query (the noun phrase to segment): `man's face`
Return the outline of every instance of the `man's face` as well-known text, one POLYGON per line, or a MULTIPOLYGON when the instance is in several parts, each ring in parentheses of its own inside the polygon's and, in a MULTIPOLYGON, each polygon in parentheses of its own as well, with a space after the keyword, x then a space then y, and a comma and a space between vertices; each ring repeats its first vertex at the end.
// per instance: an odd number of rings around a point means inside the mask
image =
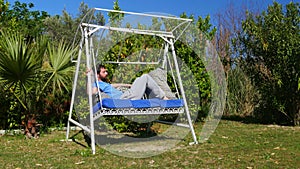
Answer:
POLYGON ((108 73, 106 69, 104 68, 100 68, 100 73, 98 74, 98 78, 103 81, 105 81, 108 75, 108 73))

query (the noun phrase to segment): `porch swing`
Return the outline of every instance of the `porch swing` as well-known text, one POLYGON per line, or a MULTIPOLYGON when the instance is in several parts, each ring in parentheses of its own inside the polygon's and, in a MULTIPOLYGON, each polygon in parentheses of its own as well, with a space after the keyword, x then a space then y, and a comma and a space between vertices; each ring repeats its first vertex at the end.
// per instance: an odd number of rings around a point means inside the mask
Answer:
MULTIPOLYGON (((120 25, 105 25, 105 26, 84 22, 80 24, 81 38, 78 55, 76 62, 76 69, 73 86, 71 102, 67 128, 66 138, 68 141, 70 130, 70 123, 74 124, 90 134, 91 140, 91 145, 92 153, 95 154, 95 120, 96 120, 104 116, 113 116, 117 115, 128 116, 139 116, 173 114, 184 114, 188 124, 173 124, 183 127, 189 128, 194 142, 191 144, 196 144, 198 143, 193 126, 181 78, 178 62, 176 56, 174 44, 185 30, 186 30, 192 21, 191 19, 188 19, 159 15, 139 13, 120 11, 98 8, 93 8, 92 13, 96 11, 101 12, 110 12, 125 15, 131 15, 141 17, 149 17, 151 20, 156 19, 162 22, 169 21, 173 24, 176 23, 176 25, 170 28, 165 25, 160 26, 159 30, 155 30, 143 27, 134 28, 120 25), (171 99, 165 100, 153 98, 149 98, 137 100, 121 99, 103 98, 99 89, 98 92, 99 100, 95 104, 95 99, 92 93, 91 87, 88 87, 87 93, 88 101, 83 107, 88 107, 87 122, 83 123, 74 120, 72 115, 74 111, 75 99, 76 95, 84 95, 84 90, 78 91, 79 85, 84 86, 79 80, 84 69, 93 70, 97 73, 96 64, 100 60, 101 63, 108 64, 116 64, 122 67, 122 65, 160 65, 153 71, 163 71, 169 68, 172 76, 173 82, 175 86, 177 98, 172 97, 171 99), (117 32, 132 35, 152 36, 160 38, 163 40, 158 56, 161 57, 154 61, 152 61, 141 59, 142 50, 139 50, 138 61, 125 61, 119 58, 122 48, 122 41, 120 41, 120 52, 116 61, 108 61, 103 59, 104 55, 106 55, 108 51, 100 47, 103 46, 109 46, 109 38, 105 37, 113 32, 117 32), (94 47, 95 41, 97 44, 97 52, 94 47), (169 51, 171 51, 171 57, 169 51)), ((87 86, 92 86, 93 82, 93 79, 97 79, 95 72, 93 76, 87 75, 87 86)), ((166 81, 162 83, 166 84, 166 81)), ((168 124, 169 122, 163 122, 168 124)))

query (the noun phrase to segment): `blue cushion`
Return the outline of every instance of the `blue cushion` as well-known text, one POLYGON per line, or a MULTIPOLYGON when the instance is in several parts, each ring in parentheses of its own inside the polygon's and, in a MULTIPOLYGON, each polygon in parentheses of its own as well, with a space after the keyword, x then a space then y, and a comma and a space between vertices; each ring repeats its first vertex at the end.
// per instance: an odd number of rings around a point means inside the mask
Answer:
POLYGON ((131 100, 125 99, 116 99, 106 98, 102 100, 102 104, 104 108, 132 108, 133 106, 131 102, 131 100))
POLYGON ((98 111, 100 108, 101 110, 101 103, 99 102, 93 106, 93 111, 94 113, 98 111))
POLYGON ((182 99, 176 99, 174 100, 160 100, 160 107, 165 108, 176 108, 183 107, 184 105, 184 103, 182 99))
MULTIPOLYGON (((120 108, 151 108, 155 107, 168 108, 176 108, 183 107, 184 105, 184 103, 182 99, 167 100, 155 99, 144 99, 136 100, 122 99, 118 99, 104 98, 102 101, 102 106, 105 108, 113 108, 111 109, 120 108)), ((95 112, 102 108, 100 103, 97 103, 93 108, 93 112, 95 112)))
POLYGON ((133 108, 147 108, 156 107, 160 107, 160 100, 158 99, 143 99, 139 100, 131 100, 131 102, 133 106, 133 108))

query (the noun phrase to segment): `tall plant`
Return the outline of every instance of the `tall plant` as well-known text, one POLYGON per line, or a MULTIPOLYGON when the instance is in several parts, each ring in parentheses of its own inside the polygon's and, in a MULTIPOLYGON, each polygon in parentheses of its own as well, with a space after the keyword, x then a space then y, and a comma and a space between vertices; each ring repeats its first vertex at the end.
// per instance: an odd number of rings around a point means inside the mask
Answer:
POLYGON ((299 34, 300 28, 300 16, 299 3, 291 3, 287 5, 285 10, 279 3, 274 2, 273 6, 269 6, 268 10, 255 17, 252 13, 248 13, 247 19, 243 23, 243 30, 237 40, 238 45, 238 49, 241 55, 241 59, 245 64, 244 68, 255 82, 262 95, 262 102, 260 105, 261 110, 259 115, 267 122, 290 123, 288 124, 300 125, 300 86, 300 71, 299 67, 300 63, 299 54, 300 38, 299 34))
POLYGON ((74 54, 75 56, 76 49, 72 48, 64 43, 64 41, 61 41, 57 46, 48 44, 47 57, 41 70, 49 76, 45 85, 51 85, 51 89, 55 92, 58 90, 61 93, 63 93, 63 90, 69 91, 70 87, 70 82, 72 82, 73 78, 72 76, 75 69, 73 68, 75 68, 73 64, 70 60, 70 59, 74 54))
POLYGON ((63 43, 59 44, 58 47, 50 47, 50 45, 45 37, 40 37, 29 43, 21 34, 2 31, 0 39, 0 81, 4 90, 7 91, 17 99, 20 106, 20 110, 21 112, 19 118, 22 118, 25 123, 27 131, 29 127, 27 123, 29 121, 35 121, 38 115, 43 112, 44 106, 44 99, 49 91, 56 92, 56 89, 62 90, 67 89, 70 83, 70 77, 73 71, 72 65, 70 62, 70 57, 74 51, 67 47, 65 47, 63 43))
POLYGON ((34 106, 38 100, 33 97, 44 93, 39 90, 41 85, 36 85, 42 82, 38 80, 44 77, 37 73, 39 72, 43 59, 45 52, 46 46, 46 42, 44 38, 39 39, 34 43, 28 43, 23 36, 17 33, 9 32, 3 32, 2 30, 1 34, 0 47, 0 81, 4 90, 9 91, 17 99, 21 106, 22 113, 27 120, 32 112, 35 112, 37 107, 34 106))

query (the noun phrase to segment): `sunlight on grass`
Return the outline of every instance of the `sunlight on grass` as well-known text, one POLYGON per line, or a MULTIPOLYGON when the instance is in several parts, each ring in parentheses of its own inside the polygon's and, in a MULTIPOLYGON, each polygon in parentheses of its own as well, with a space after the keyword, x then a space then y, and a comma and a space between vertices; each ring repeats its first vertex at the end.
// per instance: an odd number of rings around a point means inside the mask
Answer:
MULTIPOLYGON (((216 131, 206 143, 195 145, 188 145, 189 141, 193 139, 189 135, 173 149, 162 154, 152 157, 139 159, 122 157, 112 154, 98 146, 96 149, 96 155, 92 155, 90 148, 83 136, 82 132, 72 131, 74 141, 68 142, 62 141, 65 137, 65 131, 54 131, 50 134, 44 134, 38 139, 26 140, 23 135, 9 136, 8 135, 0 136, 1 147, 0 148, 0 162, 4 168, 99 168, 103 167, 108 168, 203 168, 296 168, 300 166, 300 127, 291 127, 271 125, 245 124, 238 122, 228 121, 222 120, 216 131)), ((196 131, 200 131, 201 126, 200 123, 196 125, 196 131)))

